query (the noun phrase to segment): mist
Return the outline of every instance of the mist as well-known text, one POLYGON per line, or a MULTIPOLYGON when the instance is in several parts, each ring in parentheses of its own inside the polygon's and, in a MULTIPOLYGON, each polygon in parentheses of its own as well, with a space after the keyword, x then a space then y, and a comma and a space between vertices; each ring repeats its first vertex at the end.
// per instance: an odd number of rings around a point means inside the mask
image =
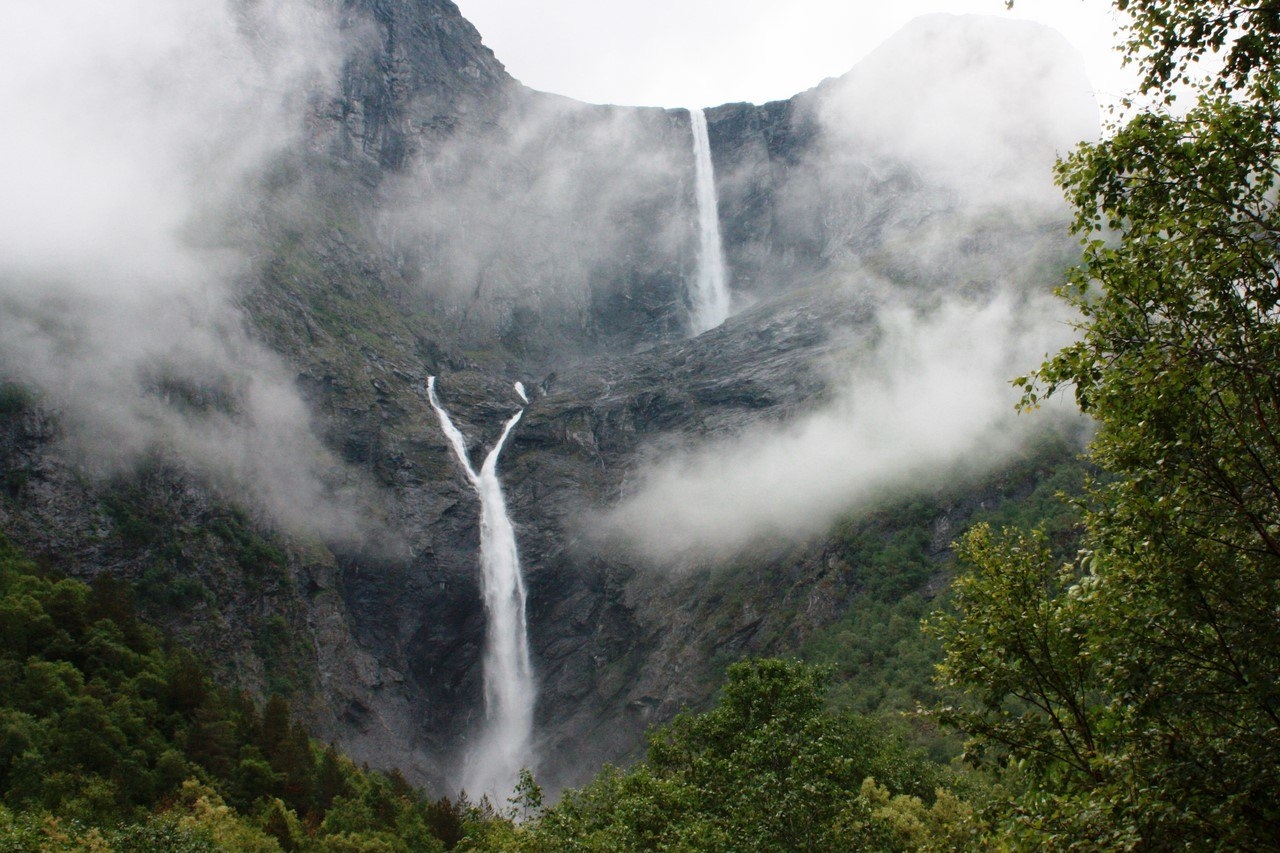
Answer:
POLYGON ((255 182, 274 158, 302 141, 311 96, 333 88, 344 52, 332 13, 304 0, 273 3, 183 0, 127 0, 109 4, 72 0, 55 4, 13 3, 0 8, 0 95, 7 107, 0 164, 0 374, 36 389, 43 405, 57 413, 65 452, 85 470, 101 476, 123 471, 150 454, 179 463, 293 531, 343 537, 357 535, 361 523, 351 497, 360 484, 321 444, 285 364, 252 337, 236 304, 237 284, 249 273, 250 259, 228 240, 232 223, 250 211, 255 182))
POLYGON ((409 170, 387 185, 383 226, 389 243, 411 261, 433 310, 458 322, 464 332, 479 340, 536 337, 535 323, 557 324, 579 338, 602 320, 608 302, 616 331, 636 324, 675 322, 672 302, 683 298, 682 267, 692 264, 691 163, 688 120, 662 110, 595 106, 541 93, 522 94, 418 157, 409 170), (637 284, 662 281, 662 303, 628 303, 637 284))
MULTIPOLYGON (((333 92, 347 48, 332 9, 300 0, 275 3, 130 0, 110 7, 79 0, 49 8, 21 4, 0 10, 0 82, 9 118, 0 164, 0 372, 37 389, 64 426, 64 449, 89 471, 108 476, 155 452, 180 461, 291 529, 345 536, 358 534, 360 479, 323 446, 283 361, 256 341, 237 305, 238 286, 253 275, 252 260, 227 237, 253 209, 254 184, 283 152, 303 147, 317 92, 333 92)), ((795 258, 810 252, 826 281, 854 281, 871 270, 895 283, 884 296, 884 348, 871 362, 848 368, 831 390, 831 405, 783 428, 684 451, 676 462, 637 474, 644 487, 615 510, 612 524, 645 541, 661 501, 694 494, 706 513, 743 452, 767 465, 777 513, 742 524, 708 516, 708 548, 726 549, 753 527, 799 529, 798 517, 824 518, 863 499, 864 484, 919 478, 908 457, 939 467, 971 454, 978 435, 1011 410, 1004 381, 1038 362, 1050 344, 1027 356, 1025 340, 1061 336, 1037 321, 1047 307, 1033 297, 1057 283, 1066 214, 1048 175, 1054 158, 1097 131, 1097 112, 1079 62, 1059 36, 1032 24, 933 15, 912 24, 850 73, 797 98, 795 122, 812 124, 815 136, 796 163, 765 162, 772 221, 737 257, 768 255, 778 261, 736 281, 738 304, 813 282, 812 274, 794 275, 795 258), (917 399, 931 398, 959 420, 944 436, 913 433, 917 399), (1000 348, 974 350, 965 340, 980 325, 1000 348), (853 479, 829 474, 838 462, 862 473, 853 479), (906 442, 906 451, 875 431, 879 423, 906 442), (1004 341, 1002 323, 1025 330, 1004 341)), ((695 250, 689 123, 678 111, 600 107, 523 91, 464 116, 456 131, 428 142, 380 187, 379 241, 412 270, 425 306, 469 343, 539 341, 570 357, 574 342, 627 346, 684 335, 695 250)), ((761 163, 723 164, 722 214, 734 217, 734 193, 757 205, 744 175, 761 163)), ((695 533, 667 523, 651 547, 659 551, 688 547, 695 533)))
POLYGON ((1062 196, 1051 180, 1055 160, 1069 153, 1080 141, 1098 138, 1100 111, 1080 55, 1060 34, 1039 24, 974 15, 934 14, 915 19, 865 59, 848 75, 821 85, 814 105, 828 157, 854 151, 864 160, 891 157, 910 164, 922 179, 958 194, 969 209, 994 207, 1014 210, 1062 208, 1062 196))
POLYGON ((1068 234, 1069 211, 1052 180, 1053 161, 1098 134, 1098 110, 1080 59, 1059 35, 1037 25, 971 16, 936 15, 916 20, 842 79, 828 81, 801 98, 801 117, 813 123, 815 140, 779 194, 786 219, 826 236, 812 251, 824 258, 822 282, 871 291, 880 307, 872 330, 857 330, 868 348, 834 368, 827 401, 782 425, 762 425, 731 438, 659 443, 629 477, 624 496, 588 523, 610 547, 623 543, 643 558, 671 567, 708 559, 725 559, 761 540, 800 540, 822 532, 839 516, 908 493, 926 493, 995 468, 1021 450, 1035 433, 1080 418, 1069 405, 1019 418, 1011 381, 1071 340, 1071 318, 1051 294, 1072 261, 1076 243, 1068 234))
POLYGON ((985 302, 949 301, 929 311, 905 306, 883 308, 876 320, 875 346, 839 377, 833 400, 781 426, 760 426, 733 437, 679 448, 638 473, 629 495, 600 518, 606 541, 624 541, 640 555, 670 566, 689 560, 724 559, 760 540, 801 539, 825 531, 840 514, 872 506, 901 493, 926 493, 988 470, 1018 451, 1049 421, 1072 416, 1067 410, 1019 418, 1013 409, 1018 397, 1007 381, 1071 338, 1064 310, 1048 299, 1004 294, 985 302))

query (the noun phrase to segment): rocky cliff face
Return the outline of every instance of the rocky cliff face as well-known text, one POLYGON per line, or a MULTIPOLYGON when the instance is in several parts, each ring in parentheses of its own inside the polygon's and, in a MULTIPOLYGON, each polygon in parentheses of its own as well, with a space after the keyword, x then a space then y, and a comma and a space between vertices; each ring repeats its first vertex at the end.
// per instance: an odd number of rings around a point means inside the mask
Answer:
POLYGON ((355 44, 341 74, 341 94, 331 102, 318 133, 332 155, 344 161, 364 161, 383 169, 396 169, 427 147, 449 137, 466 120, 484 117, 514 84, 499 61, 481 44, 479 35, 449 0, 406 2, 378 0, 346 0, 342 24, 355 44))
POLYGON ((696 255, 688 113, 584 105, 527 90, 514 83, 449 0, 350 0, 341 21, 354 46, 335 92, 313 101, 306 146, 281 158, 253 200, 252 226, 238 236, 255 262, 242 276, 238 302, 258 339, 285 359, 325 442, 362 492, 363 537, 289 533, 163 449, 138 473, 104 480, 65 449, 74 425, 26 391, 7 385, 0 459, 7 487, 0 518, 9 534, 65 572, 117 574, 137 582, 145 608, 253 689, 291 691, 321 731, 357 757, 439 786, 454 785, 457 762, 483 715, 480 662, 485 627, 477 574, 478 507, 425 400, 426 376, 440 375, 440 393, 478 455, 519 405, 510 384, 521 378, 534 397, 500 464, 530 586, 529 625, 540 692, 537 716, 544 779, 553 788, 634 753, 645 727, 707 700, 722 665, 747 654, 785 653, 850 606, 857 575, 822 536, 761 538, 724 560, 692 555, 661 566, 597 534, 599 513, 626 494, 644 464, 680 442, 739 433, 761 423, 784 424, 823 405, 833 394, 831 363, 865 357, 879 333, 875 314, 887 287, 909 304, 925 304, 943 294, 1046 287, 1064 256, 1059 211, 969 205, 962 189, 831 124, 832 82, 784 103, 720 106, 708 112, 724 234, 738 312, 724 326, 690 340, 685 289, 696 255))

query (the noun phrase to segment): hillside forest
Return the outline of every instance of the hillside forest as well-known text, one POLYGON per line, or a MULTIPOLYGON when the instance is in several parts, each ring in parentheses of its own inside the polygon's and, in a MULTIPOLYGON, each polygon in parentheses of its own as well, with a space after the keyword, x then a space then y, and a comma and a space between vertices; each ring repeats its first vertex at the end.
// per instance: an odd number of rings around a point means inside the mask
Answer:
MULTIPOLYGON (((1102 141, 1083 145, 1058 163, 1056 179, 1072 205, 1082 253, 1059 294, 1079 315, 1077 340, 1015 380, 1026 419, 1048 398, 1069 395, 1094 425, 1085 458, 1053 440, 1036 452, 1055 461, 1049 478, 1034 464, 1007 476, 998 499, 967 512, 945 589, 913 593, 938 555, 911 520, 931 512, 910 500, 839 521, 831 536, 866 568, 860 607, 797 648, 798 658, 727 661, 717 703, 651 730, 643 758, 550 799, 527 772, 509 803, 415 788, 400 775, 359 766, 311 736, 281 695, 256 696, 217 680, 208 661, 144 621, 138 603, 155 591, 103 576, 89 584, 0 540, 0 850, 63 851, 1077 850, 1265 850, 1280 847, 1280 286, 1280 3, 1215 0, 1117 0, 1124 56, 1141 71, 1141 88, 1119 109, 1102 141)), ((5 386, 0 402, 8 412, 26 405, 20 390, 5 386)))

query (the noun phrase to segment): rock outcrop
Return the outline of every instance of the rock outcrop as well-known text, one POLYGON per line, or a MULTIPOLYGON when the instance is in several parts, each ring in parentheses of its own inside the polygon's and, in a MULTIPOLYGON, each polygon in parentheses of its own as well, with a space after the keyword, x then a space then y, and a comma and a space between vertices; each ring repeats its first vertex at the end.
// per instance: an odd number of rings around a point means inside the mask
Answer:
POLYGON ((6 532, 59 570, 85 575, 108 571, 136 582, 144 609, 251 689, 290 691, 318 729, 356 757, 445 789, 483 713, 480 664, 485 624, 476 568, 478 509, 425 399, 426 376, 439 375, 441 395, 474 448, 488 447, 518 403, 510 384, 520 378, 533 398, 500 463, 530 587, 529 626, 541 692, 537 715, 544 781, 554 788, 635 753, 645 727, 707 701, 723 665, 746 654, 784 653, 849 607, 857 575, 821 538, 756 541, 727 564, 701 558, 658 567, 593 534, 590 521, 622 495, 640 465, 674 441, 735 434, 761 422, 784 423, 828 399, 832 359, 857 358, 874 338, 876 301, 888 286, 909 302, 954 293, 1051 286, 1065 254, 1059 209, 968 204, 963 189, 832 127, 828 109, 839 80, 782 103, 725 105, 708 111, 724 235, 738 311, 724 326, 689 340, 686 288, 696 253, 688 114, 684 111, 588 106, 516 85, 449 0, 350 0, 342 20, 355 45, 336 92, 314 100, 306 149, 291 153, 255 205, 253 233, 241 237, 254 260, 238 298, 256 336, 287 362, 326 443, 364 490, 365 537, 291 536, 158 448, 153 465, 131 476, 102 480, 62 451, 67 426, 35 396, 13 388, 0 410, 0 463, 7 489, 0 514, 6 532))

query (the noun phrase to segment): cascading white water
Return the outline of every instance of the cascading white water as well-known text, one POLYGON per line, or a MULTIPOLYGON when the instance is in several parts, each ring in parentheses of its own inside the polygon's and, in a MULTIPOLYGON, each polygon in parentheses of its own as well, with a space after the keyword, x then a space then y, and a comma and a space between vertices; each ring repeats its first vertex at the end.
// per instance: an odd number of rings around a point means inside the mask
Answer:
MULTIPOLYGON (((488 795, 496 805, 502 806, 513 791, 520 770, 532 764, 533 715, 536 692, 529 655, 526 619, 526 594, 520 566, 514 527, 506 510, 505 500, 496 471, 498 458, 509 435, 523 415, 523 409, 508 420, 501 435, 477 473, 469 462, 465 439, 437 399, 434 376, 428 377, 428 396, 444 432, 480 500, 480 555, 482 574, 482 594, 488 618, 483 664, 486 720, 486 729, 468 757, 462 786, 473 796, 488 795)), ((515 390, 527 401, 519 382, 515 390)))
POLYGON ((698 334, 720 325, 729 316, 730 300, 719 222, 717 198, 706 117, 704 110, 690 110, 695 161, 695 185, 700 241, 697 275, 692 293, 694 333, 698 334))

